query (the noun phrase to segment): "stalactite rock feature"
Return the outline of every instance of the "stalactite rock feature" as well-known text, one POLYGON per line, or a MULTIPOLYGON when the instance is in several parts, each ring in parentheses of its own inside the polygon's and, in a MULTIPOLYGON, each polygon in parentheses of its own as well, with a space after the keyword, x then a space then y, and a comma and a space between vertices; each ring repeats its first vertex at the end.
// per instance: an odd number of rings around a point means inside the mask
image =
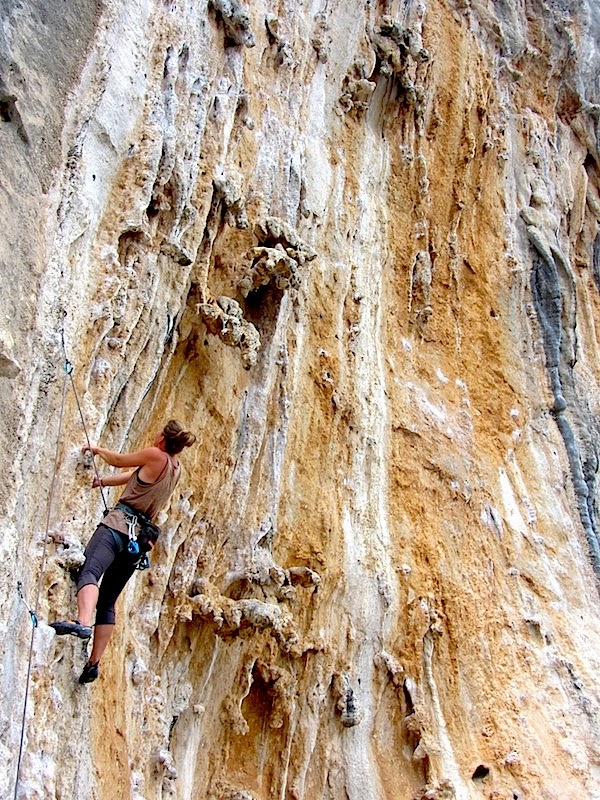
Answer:
POLYGON ((245 208, 245 200, 243 192, 243 177, 238 171, 228 170, 227 172, 221 171, 218 177, 215 178, 213 182, 217 193, 223 200, 226 210, 227 216, 227 220, 231 225, 241 229, 247 228, 249 224, 245 208))
POLYGON ((282 245, 278 244, 273 248, 262 247, 254 248, 249 255, 251 262, 250 275, 240 281, 240 288, 243 295, 247 297, 250 292, 268 284, 273 280, 278 289, 284 290, 290 287, 296 288, 299 286, 298 263, 295 259, 288 256, 282 245))
MULTIPOLYGON (((600 152, 600 12, 596 0, 421 0, 414 2, 215 0, 0 0, 0 406, 0 685, 0 786, 20 800, 273 800, 600 800, 600 504, 600 152), (91 686, 77 683, 90 648, 47 624, 76 614, 74 579, 103 510, 70 382, 65 382, 67 356, 91 443, 122 452, 148 447, 167 419, 179 419, 199 440, 181 454, 182 478, 158 521, 163 529, 148 570, 134 574, 118 601, 116 630, 91 686), (17 788, 15 765, 23 732, 23 756, 17 788), (39 604, 29 660, 38 581, 39 604)), ((115 472, 96 457, 102 477, 115 472)), ((121 489, 105 491, 112 506, 121 489)))
POLYGON ((340 720, 343 726, 349 728, 356 726, 362 721, 363 715, 357 701, 354 689, 352 688, 349 675, 345 673, 336 673, 333 678, 333 687, 334 695, 337 697, 336 708, 340 714, 340 720))
POLYGON ((376 86, 376 82, 369 80, 367 72, 367 66, 363 58, 357 57, 343 80, 339 102, 340 107, 343 112, 352 114, 359 117, 366 112, 371 96, 375 90, 376 86))
POLYGON ((225 29, 226 39, 234 45, 242 45, 246 47, 254 47, 256 42, 254 35, 251 28, 251 22, 248 8, 238 0, 210 0, 209 4, 215 11, 221 19, 225 29))
POLYGON ((315 24, 316 22, 315 32, 311 39, 311 43, 316 53, 318 59, 320 63, 327 63, 329 56, 329 51, 331 43, 330 38, 328 35, 329 27, 326 14, 324 12, 320 12, 315 15, 315 24))
POLYGON ((294 228, 283 220, 276 217, 266 217, 255 224, 254 233, 261 245, 273 248, 279 246, 284 249, 287 254, 302 266, 307 262, 314 260, 317 256, 317 252, 299 237, 294 228))
POLYGON ((210 303, 198 303, 196 309, 206 326, 208 332, 218 336, 226 344, 232 347, 238 347, 241 351, 244 368, 249 369, 256 364, 258 351, 260 347, 260 335, 253 324, 244 319, 241 307, 233 298, 221 296, 210 303))
POLYGON ((212 598, 206 595, 198 595, 194 600, 194 605, 198 614, 212 621, 220 635, 224 635, 267 630, 272 633, 277 641, 286 650, 297 644, 298 638, 291 615, 285 610, 274 604, 252 599, 233 601, 226 598, 212 598))

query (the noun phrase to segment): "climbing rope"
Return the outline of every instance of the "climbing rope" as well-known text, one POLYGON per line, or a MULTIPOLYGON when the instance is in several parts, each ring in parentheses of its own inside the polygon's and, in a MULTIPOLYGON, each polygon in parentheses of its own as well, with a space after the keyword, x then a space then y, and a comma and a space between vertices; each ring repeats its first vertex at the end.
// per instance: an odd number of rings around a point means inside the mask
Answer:
POLYGON ((108 511, 108 505, 104 493, 98 469, 92 452, 91 445, 84 418, 77 394, 72 374, 72 366, 71 368, 70 377, 73 391, 85 434, 87 445, 92 456, 92 463, 103 503, 105 511, 108 511))
MULTIPOLYGON (((65 359, 65 369, 70 378, 72 388, 86 439, 87 446, 92 456, 92 463, 100 491, 105 511, 108 511, 108 505, 105 498, 98 469, 91 449, 91 445, 84 417, 76 389, 73 376, 73 368, 67 354, 64 335, 64 326, 61 332, 62 347, 65 359)), ((63 315, 66 316, 66 311, 63 315)))
POLYGON ((18 584, 18 591, 29 612, 32 622, 32 627, 29 651, 28 664, 22 719, 21 732, 15 784, 14 800, 17 800, 17 796, 23 751, 27 708, 29 692, 35 632, 38 626, 38 611, 41 592, 42 580, 45 568, 51 511, 58 468, 59 451, 62 432, 67 384, 68 368, 66 363, 63 382, 61 403, 55 453, 54 467, 49 492, 41 566, 37 586, 35 602, 32 610, 24 600, 21 583, 18 584))
MULTIPOLYGON (((73 367, 67 356, 63 327, 61 334, 62 347, 65 359, 62 393, 53 472, 49 492, 41 565, 38 579, 34 607, 30 607, 25 599, 21 582, 16 583, 19 596, 29 613, 32 623, 25 691, 15 785, 14 800, 17 800, 25 734, 27 709, 31 675, 35 631, 38 626, 38 610, 40 601, 43 576, 45 571, 51 514, 56 480, 57 475, 65 407, 67 386, 67 379, 69 377, 84 431, 88 448, 91 452, 91 445, 73 377, 73 367)), ((108 508, 96 463, 92 452, 92 462, 106 512, 108 508)))

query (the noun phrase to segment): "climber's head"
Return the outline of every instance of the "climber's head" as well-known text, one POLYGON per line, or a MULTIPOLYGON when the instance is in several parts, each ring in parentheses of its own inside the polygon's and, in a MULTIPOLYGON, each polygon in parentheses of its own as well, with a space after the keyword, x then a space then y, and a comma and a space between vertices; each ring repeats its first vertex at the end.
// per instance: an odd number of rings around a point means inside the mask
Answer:
POLYGON ((189 431, 185 430, 181 424, 175 420, 169 420, 161 432, 157 436, 155 440, 154 445, 163 449, 169 454, 172 455, 179 453, 186 447, 191 446, 196 440, 196 436, 189 431))

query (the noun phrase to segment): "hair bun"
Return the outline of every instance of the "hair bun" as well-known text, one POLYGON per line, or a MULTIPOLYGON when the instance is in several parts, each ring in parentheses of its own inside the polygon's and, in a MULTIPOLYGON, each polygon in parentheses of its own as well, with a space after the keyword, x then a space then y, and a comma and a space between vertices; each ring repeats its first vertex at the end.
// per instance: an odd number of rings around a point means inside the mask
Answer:
POLYGON ((184 428, 177 420, 171 420, 164 426, 163 435, 165 439, 165 446, 166 452, 172 455, 179 453, 184 447, 188 447, 194 444, 196 440, 196 436, 192 433, 184 428))

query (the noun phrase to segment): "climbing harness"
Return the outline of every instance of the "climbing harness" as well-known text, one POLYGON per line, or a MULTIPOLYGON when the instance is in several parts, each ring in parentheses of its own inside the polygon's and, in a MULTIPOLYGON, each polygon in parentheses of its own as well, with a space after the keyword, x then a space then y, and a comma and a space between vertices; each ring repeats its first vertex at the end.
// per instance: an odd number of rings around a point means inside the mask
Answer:
MULTIPOLYGON (((29 606, 24 597, 22 583, 18 581, 17 586, 18 595, 28 611, 32 622, 32 627, 22 717, 21 731, 14 791, 14 800, 17 800, 24 743, 27 709, 31 676, 35 632, 38 627, 38 613, 42 582, 46 564, 51 512, 58 469, 59 451, 62 434, 68 377, 70 380, 84 431, 88 447, 91 453, 91 445, 73 377, 73 367, 68 358, 66 350, 63 325, 61 332, 61 341, 65 360, 61 402, 55 452, 54 466, 48 498, 46 520, 41 563, 36 592, 33 608, 29 606)), ((97 466, 92 453, 92 462, 105 509, 108 512, 108 507, 104 494, 97 466)), ((62 317, 66 317, 65 310, 62 317)))
MULTIPOLYGON (((137 540, 128 539, 127 552, 131 555, 137 557, 134 563, 137 570, 144 570, 150 568, 151 564, 147 553, 140 554, 140 548, 137 540)), ((108 528, 112 535, 119 552, 120 554, 125 548, 124 541, 124 537, 128 537, 128 534, 124 534, 111 528, 108 528)), ((130 524, 128 519, 128 525, 130 524)))
MULTIPOLYGON (((128 529, 127 535, 128 537, 127 552, 131 555, 137 555, 140 551, 139 545, 136 538, 137 518, 136 516, 129 513, 121 505, 121 510, 124 510, 125 517, 128 529)), ((118 503, 117 507, 119 507, 118 503)))
MULTIPOLYGON (((140 555, 140 557, 136 562, 136 569, 143 570, 150 568, 150 561, 147 552, 149 542, 151 541, 155 544, 160 534, 160 528, 153 523, 146 515, 121 500, 114 507, 124 513, 128 529, 126 536, 128 537, 127 552, 132 556, 140 555), (139 526, 139 533, 135 533, 139 526)), ((120 533, 119 536, 119 542, 122 549, 122 541, 120 533)))

